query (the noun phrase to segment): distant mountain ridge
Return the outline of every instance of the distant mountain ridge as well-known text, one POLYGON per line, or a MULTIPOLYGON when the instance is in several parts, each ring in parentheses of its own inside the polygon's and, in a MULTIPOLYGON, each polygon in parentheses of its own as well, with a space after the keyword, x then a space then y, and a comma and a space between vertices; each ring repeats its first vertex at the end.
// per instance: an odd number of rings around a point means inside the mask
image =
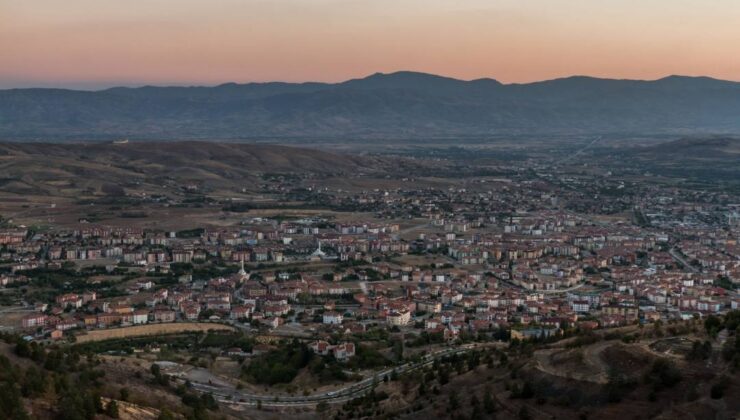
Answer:
POLYGON ((603 79, 580 76, 523 84, 503 84, 493 79, 461 80, 429 74, 403 71, 389 74, 380 73, 339 83, 229 83, 211 87, 169 87, 113 88, 97 91, 81 91, 58 89, 20 89, 0 90, 0 140, 109 139, 121 138, 144 139, 343 138, 367 139, 378 138, 482 137, 500 134, 546 134, 667 133, 671 134, 740 133, 740 83, 702 77, 671 76, 653 81, 603 79))

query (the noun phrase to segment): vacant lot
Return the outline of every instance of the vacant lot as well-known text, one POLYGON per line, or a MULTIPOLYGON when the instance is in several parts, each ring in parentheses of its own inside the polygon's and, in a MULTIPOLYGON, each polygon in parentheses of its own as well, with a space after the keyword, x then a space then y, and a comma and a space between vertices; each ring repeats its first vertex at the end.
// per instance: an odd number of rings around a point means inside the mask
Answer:
POLYGON ((172 334, 184 332, 204 332, 212 330, 235 331, 233 327, 221 324, 211 323, 167 323, 163 324, 153 324, 102 330, 91 331, 84 335, 77 336, 77 342, 80 343, 138 336, 159 335, 172 334))

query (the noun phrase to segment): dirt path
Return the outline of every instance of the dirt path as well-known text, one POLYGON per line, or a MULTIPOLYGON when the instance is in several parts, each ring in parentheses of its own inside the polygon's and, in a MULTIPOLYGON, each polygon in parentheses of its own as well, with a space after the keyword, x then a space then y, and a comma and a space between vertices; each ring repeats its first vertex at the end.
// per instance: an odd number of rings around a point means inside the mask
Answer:
POLYGON ((608 366, 601 357, 601 353, 608 347, 614 343, 610 342, 600 342, 581 349, 548 349, 536 351, 534 355, 537 369, 550 375, 600 384, 604 384, 608 382, 608 366), (555 362, 559 357, 563 361, 560 363, 555 362), (577 368, 574 368, 574 363, 578 364, 577 368), (578 357, 579 353, 583 357, 578 357))

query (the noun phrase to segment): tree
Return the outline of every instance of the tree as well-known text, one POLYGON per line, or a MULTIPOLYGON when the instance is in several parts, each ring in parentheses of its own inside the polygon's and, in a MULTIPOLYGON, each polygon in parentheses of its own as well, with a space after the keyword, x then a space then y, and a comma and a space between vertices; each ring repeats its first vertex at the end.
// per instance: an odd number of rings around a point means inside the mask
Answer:
POLYGON ((441 367, 437 373, 438 379, 440 384, 443 385, 447 384, 449 381, 449 371, 446 367, 441 367))
POLYGON ((119 418, 119 414, 118 405, 116 401, 117 400, 111 400, 107 405, 105 411, 106 415, 110 417, 115 419, 119 418))
POLYGON ((161 373, 161 369, 159 365, 155 363, 153 365, 152 363, 150 370, 154 377, 156 383, 157 383, 163 386, 168 386, 169 384, 169 378, 168 376, 161 373))
POLYGON ((520 397, 525 399, 534 397, 534 391, 530 382, 526 381, 523 386, 521 392, 520 397))
POLYGON ((726 388, 729 386, 729 380, 726 376, 722 376, 720 380, 711 387, 710 392, 710 397, 713 399, 722 399, 724 396, 726 388))
POLYGON ((33 366, 31 366, 26 371, 24 379, 21 388, 21 392, 24 397, 32 397, 40 395, 44 393, 47 387, 47 378, 46 374, 33 366))
POLYGON ((722 321, 717 317, 713 315, 709 315, 705 321, 704 324, 705 329, 708 335, 714 338, 721 329, 722 325, 722 321))
POLYGON ((102 411, 100 396, 89 392, 81 392, 76 388, 64 388, 59 407, 60 418, 64 420, 69 420, 92 419, 97 413, 102 411))
POLYGON ((31 349, 29 343, 24 339, 19 337, 17 341, 16 340, 15 353, 20 357, 22 357, 27 358, 31 356, 31 349))
POLYGON ((663 388, 670 388, 674 386, 682 380, 682 376, 680 370, 676 367, 674 363, 666 359, 659 358, 654 361, 650 369, 645 376, 645 382, 653 384, 654 390, 659 390, 663 388))
POLYGON ((615 403, 620 402, 625 394, 631 389, 631 384, 624 375, 615 369, 610 369, 608 376, 608 382, 606 386, 607 396, 608 402, 615 403))
POLYGON ((519 419, 522 420, 528 420, 530 419, 530 415, 528 410, 526 406, 522 406, 519 411, 518 416, 519 419))
POLYGON ((686 360, 707 360, 711 355, 712 349, 711 344, 708 340, 703 343, 699 340, 695 340, 692 346, 692 350, 686 355, 686 360))
POLYGON ((483 403, 484 411, 488 414, 493 414, 496 410, 495 403, 492 394, 491 388, 487 386, 484 392, 483 403))
POLYGON ((129 397, 130 394, 128 389, 124 387, 119 390, 120 398, 123 401, 128 401, 129 397))
POLYGON ((17 387, 10 383, 5 383, 0 386, 0 417, 5 419, 22 420, 28 419, 28 416, 23 406, 20 393, 17 387))
POLYGON ((459 402, 457 394, 457 391, 453 390, 452 390, 449 396, 449 407, 450 411, 458 410, 459 406, 459 402))
POLYGON ((211 393, 205 393, 207 394, 202 394, 200 398, 203 406, 208 409, 210 410, 217 411, 219 407, 217 402, 211 393))
POLYGON ((170 410, 166 408, 162 408, 158 417, 157 420, 173 420, 175 419, 174 415, 170 410))
POLYGON ((422 380, 419 385, 418 390, 418 395, 421 396, 425 395, 427 391, 426 386, 426 381, 422 380))
POLYGON ((317 413, 323 414, 324 413, 328 410, 328 404, 326 401, 322 401, 317 404, 316 409, 317 413))

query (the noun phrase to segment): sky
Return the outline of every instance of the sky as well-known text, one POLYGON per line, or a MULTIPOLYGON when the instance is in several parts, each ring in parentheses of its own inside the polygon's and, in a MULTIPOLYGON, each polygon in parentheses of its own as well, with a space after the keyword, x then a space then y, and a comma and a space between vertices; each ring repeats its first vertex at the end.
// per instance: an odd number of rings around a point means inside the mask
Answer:
POLYGON ((652 80, 672 74, 708 76, 740 81, 740 1, 736 0, 0 0, 0 88, 25 87, 60 87, 94 89, 117 85, 212 85, 226 82, 301 81, 336 82, 380 72, 407 70, 427 72, 465 79, 488 77, 507 83, 528 82, 575 75, 652 80))

